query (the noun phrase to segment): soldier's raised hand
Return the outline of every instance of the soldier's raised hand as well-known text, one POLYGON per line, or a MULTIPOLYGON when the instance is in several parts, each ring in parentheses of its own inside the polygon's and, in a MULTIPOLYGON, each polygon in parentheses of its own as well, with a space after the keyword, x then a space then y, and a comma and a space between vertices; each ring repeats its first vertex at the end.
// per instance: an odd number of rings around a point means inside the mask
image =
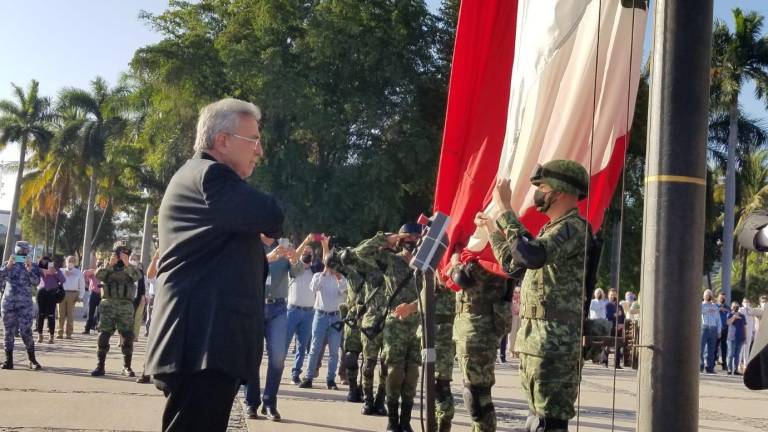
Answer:
POLYGON ((11 270, 15 262, 15 258, 14 255, 11 255, 7 263, 7 266, 6 266, 8 270, 11 270))
POLYGON ((506 211, 511 209, 511 200, 512 192, 510 187, 511 183, 509 179, 498 179, 494 188, 492 200, 496 208, 501 210, 506 211))

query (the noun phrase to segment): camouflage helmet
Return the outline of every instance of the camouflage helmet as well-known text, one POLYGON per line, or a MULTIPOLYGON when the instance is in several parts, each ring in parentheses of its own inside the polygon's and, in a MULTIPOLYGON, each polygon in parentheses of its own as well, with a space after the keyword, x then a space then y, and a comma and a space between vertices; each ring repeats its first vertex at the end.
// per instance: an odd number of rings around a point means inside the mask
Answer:
POLYGON ((15 244, 15 249, 14 251, 15 255, 24 256, 28 256, 30 251, 30 245, 28 242, 24 241, 17 241, 15 244))
POLYGON ((422 235, 423 227, 421 224, 415 223, 407 223, 402 225, 397 234, 401 234, 414 235, 419 237, 422 235))
POLYGON ((116 255, 117 254, 124 253, 131 256, 132 250, 128 245, 128 244, 127 240, 117 240, 113 245, 113 249, 116 255))
POLYGON ((587 172, 583 166, 575 161, 567 160, 553 160, 542 165, 537 165, 530 180, 534 186, 538 186, 543 183, 549 185, 553 190, 578 196, 579 200, 586 198, 589 184, 589 177, 587 172))

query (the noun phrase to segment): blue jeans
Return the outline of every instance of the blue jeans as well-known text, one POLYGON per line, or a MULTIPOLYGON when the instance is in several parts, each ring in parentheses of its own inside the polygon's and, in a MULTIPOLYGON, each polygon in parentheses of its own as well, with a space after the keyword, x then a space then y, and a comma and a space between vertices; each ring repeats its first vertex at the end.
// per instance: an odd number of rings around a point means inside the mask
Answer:
POLYGON ((297 344, 294 365, 291 371, 291 377, 298 377, 301 375, 305 357, 310 340, 312 331, 312 326, 314 313, 312 309, 303 310, 289 304, 287 312, 287 326, 286 353, 291 340, 295 334, 297 338, 297 344))
POLYGON ((728 349, 728 355, 727 366, 729 372, 738 372, 739 358, 741 349, 743 342, 736 340, 730 339, 727 341, 728 349))
POLYGON ((334 380, 338 363, 340 345, 341 343, 341 331, 332 327, 332 325, 340 321, 340 314, 337 312, 330 314, 326 314, 320 311, 315 311, 314 318, 312 324, 312 337, 308 368, 306 378, 312 380, 318 364, 320 360, 319 356, 324 342, 327 338, 328 343, 329 355, 328 369, 326 381, 330 382, 334 380))
POLYGON ((715 357, 718 347, 717 348, 718 331, 717 327, 708 326, 702 327, 701 334, 700 368, 706 367, 706 369, 710 371, 714 369, 715 363, 715 357))
POLYGON ((268 362, 266 379, 263 397, 260 397, 261 390, 259 381, 247 385, 245 391, 245 398, 247 406, 258 407, 262 404, 276 409, 276 397, 282 377, 287 349, 287 337, 286 326, 287 322, 286 303, 282 301, 277 303, 265 304, 265 337, 268 362))

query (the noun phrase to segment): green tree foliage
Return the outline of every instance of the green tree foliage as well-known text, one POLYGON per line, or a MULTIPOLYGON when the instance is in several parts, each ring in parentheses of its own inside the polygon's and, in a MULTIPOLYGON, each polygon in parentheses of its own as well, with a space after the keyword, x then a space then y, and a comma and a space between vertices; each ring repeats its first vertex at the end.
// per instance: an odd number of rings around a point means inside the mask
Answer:
MULTIPOLYGON (((197 110, 203 105, 226 95, 252 101, 262 107, 266 160, 252 179, 256 186, 276 194, 286 212, 286 231, 297 238, 308 231, 326 231, 352 243, 379 229, 390 230, 430 209, 444 116, 449 60, 455 19, 444 20, 430 13, 423 2, 376 0, 299 1, 295 0, 209 0, 196 3, 172 1, 168 10, 160 15, 143 15, 166 39, 138 51, 132 62, 132 74, 150 90, 150 107, 141 141, 150 149, 149 167, 164 181, 190 153, 197 110), (166 161, 169 150, 180 157, 166 161)), ((456 1, 448 1, 443 10, 456 12, 456 1)))

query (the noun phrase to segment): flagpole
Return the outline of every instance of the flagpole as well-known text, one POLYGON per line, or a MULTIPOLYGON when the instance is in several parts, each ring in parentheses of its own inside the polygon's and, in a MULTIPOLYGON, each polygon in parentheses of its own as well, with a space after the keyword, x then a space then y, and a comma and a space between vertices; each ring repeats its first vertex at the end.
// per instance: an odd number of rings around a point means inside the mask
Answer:
POLYGON ((700 315, 699 299, 701 294, 705 204, 706 154, 710 64, 712 37, 713 0, 656 0, 655 5, 655 29, 652 56, 651 93, 649 114, 641 290, 641 336, 637 431, 698 431, 700 315))

